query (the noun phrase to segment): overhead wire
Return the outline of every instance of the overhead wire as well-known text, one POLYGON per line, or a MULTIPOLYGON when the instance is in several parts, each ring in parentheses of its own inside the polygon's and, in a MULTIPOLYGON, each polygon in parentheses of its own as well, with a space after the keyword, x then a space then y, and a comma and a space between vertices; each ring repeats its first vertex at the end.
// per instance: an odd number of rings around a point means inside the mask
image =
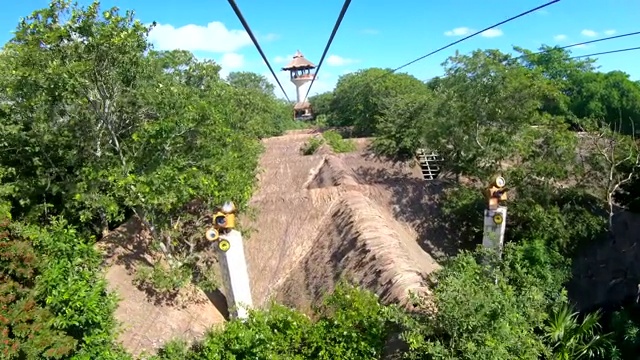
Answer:
MULTIPOLYGON (((539 51, 528 54, 523 54, 509 60, 516 60, 524 58, 528 56, 533 55, 543 54, 551 52, 555 50, 559 50, 566 49, 574 47, 586 45, 599 42, 607 41, 629 36, 638 35, 640 34, 640 30, 636 32, 634 32, 607 37, 593 40, 581 42, 563 46, 555 46, 551 48, 544 50, 539 51)), ((603 52, 605 53, 600 53, 584 55, 569 57, 569 59, 573 59, 590 56, 607 54, 610 52, 603 52)), ((632 48, 628 49, 615 50, 614 52, 621 52, 633 50, 638 48, 632 48)), ((428 81, 436 77, 434 77, 424 81, 428 81)))
POLYGON ((292 102, 291 101, 288 96, 271 65, 258 42, 242 13, 237 5, 234 0, 228 0, 234 12, 242 24, 245 30, 250 37, 254 45, 260 54, 262 58, 268 67, 270 71, 284 95, 288 102, 292 102))
POLYGON ((307 98, 324 61, 325 57, 326 56, 334 38, 349 7, 351 0, 345 0, 344 4, 334 25, 334 27, 329 38, 325 47, 319 63, 311 82, 308 88, 305 96, 303 100, 307 98))
POLYGON ((427 54, 415 59, 396 68, 389 72, 392 73, 406 67, 435 54, 450 47, 460 43, 466 40, 476 36, 486 31, 491 29, 502 25, 524 16, 559 2, 560 0, 554 0, 526 11, 495 24, 478 31, 463 38, 453 42, 447 45, 437 49, 427 54))
POLYGON ((450 47, 476 36, 486 31, 491 29, 502 25, 539 10, 559 2, 560 0, 553 0, 521 13, 502 21, 492 25, 485 28, 458 40, 441 47, 425 55, 419 57, 396 68, 391 70, 387 71, 381 75, 373 79, 374 82, 379 80, 386 76, 394 73, 397 71, 435 54, 450 47))
POLYGON ((633 48, 620 49, 602 52, 595 53, 584 55, 575 56, 570 58, 570 59, 574 59, 586 57, 590 57, 599 55, 603 55, 617 53, 631 51, 636 50, 640 50, 640 47, 631 47, 633 48))
POLYGON ((572 44, 560 47, 556 46, 553 48, 549 50, 544 50, 533 53, 534 54, 539 54, 548 52, 553 50, 554 49, 565 49, 578 46, 586 45, 599 42, 615 39, 630 36, 636 35, 640 34, 640 30, 636 32, 628 33, 619 35, 602 38, 583 42, 577 43, 572 44))

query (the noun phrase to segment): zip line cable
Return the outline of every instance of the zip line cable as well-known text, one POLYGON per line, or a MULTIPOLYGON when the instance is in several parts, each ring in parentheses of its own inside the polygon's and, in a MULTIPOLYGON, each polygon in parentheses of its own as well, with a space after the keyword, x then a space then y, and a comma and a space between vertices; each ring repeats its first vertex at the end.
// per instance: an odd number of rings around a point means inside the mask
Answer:
POLYGON ((603 55, 617 53, 630 51, 635 50, 640 50, 640 47, 634 47, 632 48, 621 49, 615 50, 602 52, 583 55, 571 57, 570 59, 574 59, 578 58, 589 57, 599 55, 603 55))
MULTIPOLYGON (((629 33, 608 37, 577 43, 572 44, 560 47, 559 46, 555 46, 549 49, 540 51, 534 52, 530 54, 524 54, 508 60, 516 60, 524 58, 530 55, 544 54, 551 52, 555 50, 566 49, 578 46, 585 45, 593 43, 606 41, 624 37, 636 35, 640 34, 640 31, 636 32, 629 33)), ((591 56, 596 55, 600 55, 601 53, 596 54, 584 55, 570 57, 568 59, 574 59, 578 58, 591 56)), ((435 76, 424 81, 429 81, 437 77, 439 76, 435 76)), ((624 51, 630 50, 634 50, 637 48, 633 48, 629 49, 621 49, 624 51)), ((617 50, 613 52, 621 52, 617 50)), ((607 54, 608 52, 602 53, 607 54)))
POLYGON ((270 71, 284 95, 288 102, 291 102, 287 94, 279 80, 276 75, 273 69, 252 31, 234 0, 228 0, 228 1, 236 15, 242 24, 245 30, 248 34, 270 71))
POLYGON ((439 52, 475 36, 479 35, 483 32, 499 26, 519 18, 546 7, 559 2, 560 0, 553 0, 537 7, 516 15, 498 23, 485 28, 465 37, 440 48, 433 51, 409 62, 399 67, 392 70, 391 73, 395 72, 414 63, 433 55, 439 52))
MULTIPOLYGON (((471 38, 480 34, 483 32, 514 20, 551 5, 557 3, 562 0, 553 0, 514 16, 469 35, 465 37, 433 51, 429 53, 402 65, 392 70, 388 70, 383 74, 373 79, 372 82, 378 81, 384 77, 393 73, 401 69, 417 62, 435 54, 450 47, 460 43, 471 38)), ((362 88, 355 92, 358 93, 363 90, 362 88)))
MULTIPOLYGON (((599 39, 583 42, 573 44, 560 47, 554 47, 554 49, 564 49, 594 43, 625 37, 640 34, 640 30, 636 32, 628 33, 599 39)), ((536 52, 532 54, 537 54, 544 53, 549 51, 551 50, 544 50, 537 52, 536 52)))
POLYGON ((308 96, 321 67, 334 38, 349 7, 351 0, 345 0, 344 4, 338 17, 334 25, 334 27, 326 45, 317 68, 315 72, 315 76, 313 76, 311 83, 303 100, 304 101, 308 96))

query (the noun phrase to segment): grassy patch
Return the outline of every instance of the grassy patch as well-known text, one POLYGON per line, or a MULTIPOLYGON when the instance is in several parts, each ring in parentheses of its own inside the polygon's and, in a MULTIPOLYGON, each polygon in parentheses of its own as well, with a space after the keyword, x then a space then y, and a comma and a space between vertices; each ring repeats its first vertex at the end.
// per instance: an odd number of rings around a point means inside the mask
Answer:
POLYGON ((341 134, 334 130, 330 130, 323 133, 323 136, 326 142, 332 149, 336 153, 344 153, 351 152, 356 150, 356 145, 354 141, 349 139, 343 139, 341 134))
POLYGON ((305 144, 304 143, 300 150, 303 155, 311 155, 317 152, 319 148, 323 145, 325 140, 321 137, 311 137, 305 144))

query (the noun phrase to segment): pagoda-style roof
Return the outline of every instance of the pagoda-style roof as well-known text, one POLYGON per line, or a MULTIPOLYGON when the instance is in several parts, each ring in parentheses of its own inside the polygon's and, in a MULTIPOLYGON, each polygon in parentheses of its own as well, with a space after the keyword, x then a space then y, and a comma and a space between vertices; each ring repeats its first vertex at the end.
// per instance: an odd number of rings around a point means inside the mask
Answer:
POLYGON ((293 55, 293 60, 286 66, 281 69, 285 71, 304 69, 312 69, 316 68, 316 66, 304 57, 304 55, 298 50, 294 56, 293 55))
POLYGON ((297 103, 294 105, 294 109, 297 110, 303 110, 311 107, 311 104, 307 101, 306 101, 302 103, 297 103))

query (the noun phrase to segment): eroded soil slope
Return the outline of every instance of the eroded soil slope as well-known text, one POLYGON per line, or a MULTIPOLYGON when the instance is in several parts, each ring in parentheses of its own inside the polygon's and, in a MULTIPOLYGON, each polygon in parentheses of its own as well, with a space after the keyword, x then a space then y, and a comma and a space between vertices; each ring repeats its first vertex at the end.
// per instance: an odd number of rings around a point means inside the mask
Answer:
POLYGON ((384 302, 407 303, 409 291, 429 292, 424 278, 439 266, 420 244, 425 241, 420 224, 430 221, 429 193, 426 183, 417 177, 409 166, 378 161, 366 153, 366 140, 360 141, 360 149, 353 154, 337 155, 322 151, 316 155, 302 156, 298 150, 311 135, 303 131, 265 140, 266 151, 262 159, 259 189, 251 203, 258 211, 256 219, 249 221, 253 230, 245 245, 255 305, 263 305, 271 298, 306 311, 329 292, 340 278, 346 278, 376 292, 384 302))
MULTIPOLYGON (((367 139, 358 140, 359 150, 351 154, 335 155, 325 148, 310 156, 301 156, 300 147, 314 134, 309 131, 296 131, 283 136, 264 140, 265 150, 260 162, 259 187, 250 204, 258 210, 255 219, 245 214, 239 219, 246 230, 245 250, 255 305, 265 305, 270 298, 305 311, 332 289, 340 278, 350 279, 379 294, 383 301, 406 303, 409 291, 428 292, 424 279, 439 266, 429 254, 449 253, 449 247, 433 225, 438 217, 432 204, 439 191, 436 185, 425 183, 419 176, 419 170, 405 165, 379 161, 366 153, 367 139)), ((105 253, 105 270, 110 289, 122 298, 115 316, 123 325, 119 339, 128 350, 135 354, 145 351, 153 352, 172 338, 197 339, 210 327, 224 322, 227 310, 224 298, 192 288, 186 290, 188 297, 178 304, 167 303, 153 294, 141 290, 133 284, 133 273, 137 266, 152 263, 147 237, 136 220, 132 219, 101 241, 99 246, 105 253)))
POLYGON ((153 261, 148 245, 148 237, 139 222, 133 218, 100 241, 97 246, 105 253, 105 274, 109 290, 115 292, 120 299, 115 315, 121 325, 118 339, 129 352, 136 355, 146 352, 153 353, 166 342, 175 338, 181 338, 190 341, 200 338, 212 326, 224 322, 226 314, 226 305, 223 299, 212 294, 206 294, 193 286, 182 290, 177 298, 162 298, 157 294, 139 289, 134 283, 134 273, 136 268, 142 265, 150 265, 153 261))

